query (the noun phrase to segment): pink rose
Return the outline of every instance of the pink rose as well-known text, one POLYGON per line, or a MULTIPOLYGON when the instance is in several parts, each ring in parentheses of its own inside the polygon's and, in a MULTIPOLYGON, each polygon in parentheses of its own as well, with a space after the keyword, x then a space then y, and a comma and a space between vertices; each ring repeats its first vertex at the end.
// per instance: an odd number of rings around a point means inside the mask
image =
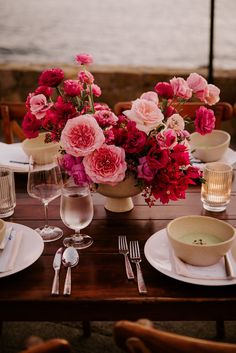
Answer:
POLYGON ((137 128, 143 131, 148 134, 151 130, 159 126, 162 121, 164 117, 161 111, 158 107, 153 101, 149 101, 145 99, 138 99, 134 101, 132 105, 131 110, 127 110, 122 113, 127 116, 130 120, 135 121, 137 125, 137 128))
POLYGON ((192 91, 189 87, 187 83, 183 78, 179 77, 178 78, 174 77, 174 78, 170 80, 170 83, 174 93, 174 97, 175 96, 178 98, 186 99, 187 100, 191 98, 192 96, 192 91))
POLYGON ((30 107, 30 111, 35 115, 37 119, 41 119, 45 117, 46 113, 46 112, 53 104, 54 103, 49 103, 48 105, 46 97, 42 94, 37 94, 39 95, 32 96, 29 101, 30 107))
POLYGON ((102 130, 93 116, 89 114, 85 114, 68 120, 61 134, 61 141, 62 145, 68 154, 78 157, 79 156, 86 156, 103 145, 105 138, 102 130))
POLYGON ((125 151, 121 148, 114 145, 108 145, 104 144, 103 146, 96 150, 91 154, 84 157, 83 162, 87 175, 89 176, 94 183, 100 183, 104 184, 115 185, 121 181, 125 178, 125 174, 127 167, 125 160, 125 151))
POLYGON ((185 124, 184 120, 182 116, 178 114, 174 114, 168 118, 166 123, 167 127, 177 131, 184 130, 185 124))
POLYGON ((170 83, 164 82, 160 82, 156 84, 155 88, 154 88, 158 95, 166 99, 172 99, 174 95, 174 92, 172 87, 170 83))
POLYGON ((93 63, 93 59, 91 55, 90 54, 82 53, 76 56, 76 60, 79 64, 84 65, 88 65, 93 63))
POLYGON ((212 105, 216 104, 219 100, 220 99, 219 95, 220 93, 220 89, 214 85, 213 84, 209 84, 208 87, 208 91, 205 97, 205 103, 209 104, 207 105, 212 105))
POLYGON ((143 158, 139 158, 139 162, 138 169, 137 177, 146 180, 148 182, 152 182, 155 173, 153 171, 149 166, 147 161, 146 157, 141 157, 143 158))
POLYGON ((51 87, 55 87, 59 85, 62 81, 64 77, 64 72, 59 68, 55 68, 47 70, 46 70, 42 72, 39 78, 39 85, 51 87))
POLYGON ((187 83, 189 87, 190 88, 191 88, 193 92, 196 96, 198 98, 202 101, 204 101, 205 96, 208 91, 208 84, 206 80, 200 75, 196 73, 191 73, 187 79, 187 83))
POLYGON ((79 95, 81 95, 80 94, 82 90, 83 89, 81 84, 80 84, 78 80, 65 80, 64 83, 64 92, 69 96, 73 97, 79 95))
POLYGON ((93 84, 94 80, 94 78, 92 74, 88 71, 80 71, 78 75, 78 78, 81 83, 92 84, 93 84))
POLYGON ((159 101, 157 93, 152 91, 148 91, 148 92, 143 93, 140 98, 141 99, 145 99, 151 101, 152 101, 157 104, 159 103, 159 101))
POLYGON ((216 119, 213 110, 207 108, 203 106, 202 106, 196 110, 196 117, 194 123, 196 131, 202 135, 204 135, 211 132, 214 128, 216 119))

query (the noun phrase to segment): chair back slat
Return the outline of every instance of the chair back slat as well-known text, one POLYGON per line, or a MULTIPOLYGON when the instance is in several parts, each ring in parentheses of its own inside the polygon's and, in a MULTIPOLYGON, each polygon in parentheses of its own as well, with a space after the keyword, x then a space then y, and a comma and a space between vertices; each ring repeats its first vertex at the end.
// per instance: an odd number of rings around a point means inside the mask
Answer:
POLYGON ((26 138, 21 127, 24 115, 26 114, 26 108, 24 103, 17 103, 3 102, 1 103, 0 104, 0 117, 2 125, 2 131, 4 139, 4 142, 10 144, 14 142, 14 137, 17 137, 18 141, 22 141, 26 138))

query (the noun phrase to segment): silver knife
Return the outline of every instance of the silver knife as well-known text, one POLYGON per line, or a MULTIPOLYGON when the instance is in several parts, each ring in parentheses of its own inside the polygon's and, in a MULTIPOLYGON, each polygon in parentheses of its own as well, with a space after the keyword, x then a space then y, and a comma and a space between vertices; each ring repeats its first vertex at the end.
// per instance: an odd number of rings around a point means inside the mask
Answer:
POLYGON ((54 277, 53 281, 51 294, 55 296, 59 295, 59 273, 61 265, 62 256, 63 250, 62 246, 61 248, 58 249, 54 257, 53 263, 53 267, 55 271, 54 277))

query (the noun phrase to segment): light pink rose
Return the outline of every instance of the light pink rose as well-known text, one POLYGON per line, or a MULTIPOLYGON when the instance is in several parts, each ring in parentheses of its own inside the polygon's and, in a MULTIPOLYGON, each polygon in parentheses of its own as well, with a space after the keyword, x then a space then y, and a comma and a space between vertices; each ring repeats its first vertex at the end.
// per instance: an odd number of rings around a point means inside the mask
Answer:
POLYGON ((178 114, 174 114, 168 118, 166 123, 167 127, 172 129, 176 131, 183 130, 184 130, 185 124, 184 120, 182 116, 178 114))
POLYGON ((159 101, 157 93, 152 91, 148 91, 148 92, 143 93, 140 98, 141 99, 145 99, 151 101, 152 101, 157 104, 159 103, 159 101))
POLYGON ((174 94, 176 97, 188 100, 189 99, 192 97, 192 91, 189 87, 187 83, 183 78, 179 77, 177 78, 175 77, 169 81, 172 87, 174 94))
POLYGON ((123 148, 112 145, 108 145, 104 144, 103 146, 96 150, 91 154, 84 157, 83 162, 85 169, 86 173, 94 183, 100 183, 104 184, 115 185, 124 179, 127 166, 125 159, 125 152, 123 148))
POLYGON ((37 119, 41 119, 45 117, 46 113, 46 111, 54 104, 52 103, 47 104, 47 99, 43 94, 39 94, 37 95, 31 96, 30 101, 29 99, 30 110, 36 117, 37 119))
POLYGON ((159 126, 159 124, 163 121, 164 117, 161 111, 158 107, 157 104, 152 101, 149 101, 145 99, 138 99, 134 101, 132 105, 131 110, 127 110, 122 113, 127 116, 130 120, 135 121, 137 125, 137 128, 144 132, 148 134, 151 130, 159 126))
POLYGON ((191 73, 187 79, 187 83, 190 88, 191 88, 193 92, 196 96, 198 98, 202 101, 204 101, 204 99, 208 91, 208 84, 205 78, 204 78, 200 75, 196 73, 191 73))
POLYGON ((84 114, 68 120, 61 134, 61 143, 63 147, 67 153, 77 157, 81 156, 85 156, 102 146, 105 141, 105 138, 102 130, 93 116, 89 114, 84 114))
POLYGON ((220 89, 214 85, 213 84, 209 84, 208 87, 208 91, 204 101, 209 105, 213 105, 217 103, 219 101, 220 97, 219 98, 220 93, 220 89))

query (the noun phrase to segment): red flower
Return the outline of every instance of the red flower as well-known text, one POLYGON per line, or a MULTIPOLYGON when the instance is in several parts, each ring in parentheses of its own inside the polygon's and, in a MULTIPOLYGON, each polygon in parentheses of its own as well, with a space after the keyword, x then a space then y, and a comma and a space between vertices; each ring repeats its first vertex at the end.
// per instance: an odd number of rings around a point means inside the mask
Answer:
POLYGON ((39 86, 34 92, 35 95, 42 94, 46 96, 46 97, 50 97, 52 95, 53 89, 51 87, 43 86, 39 86))
POLYGON ((124 148, 127 153, 138 153, 142 151, 145 145, 147 138, 147 137, 146 133, 135 128, 135 129, 132 130, 127 132, 126 139, 126 140, 122 147, 124 148))
POLYGON ((33 138, 38 136, 40 131, 39 130, 41 126, 41 120, 37 119, 30 111, 25 114, 22 126, 24 133, 25 134, 27 138, 33 138))
POLYGON ((174 95, 174 92, 172 87, 170 83, 164 82, 159 82, 154 88, 158 95, 166 99, 172 99, 174 95))
POLYGON ((64 71, 59 68, 54 68, 52 69, 46 70, 42 72, 39 78, 39 85, 44 86, 51 87, 55 87, 59 85, 62 81, 64 77, 64 71))

